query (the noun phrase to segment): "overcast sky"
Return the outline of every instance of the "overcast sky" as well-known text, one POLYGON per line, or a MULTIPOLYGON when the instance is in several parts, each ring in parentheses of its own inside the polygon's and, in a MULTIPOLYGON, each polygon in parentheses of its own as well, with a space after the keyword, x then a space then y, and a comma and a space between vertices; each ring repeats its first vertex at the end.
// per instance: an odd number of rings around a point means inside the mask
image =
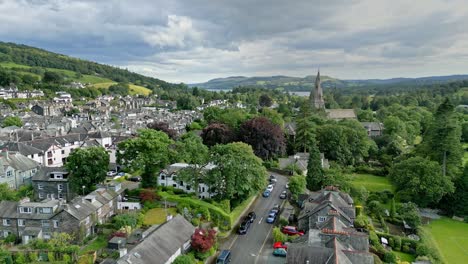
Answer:
POLYGON ((294 76, 314 75, 319 66, 322 74, 343 79, 360 79, 462 74, 468 73, 468 3, 463 0, 281 0, 96 0, 0 0, 0 40, 21 43, 72 56, 127 68, 133 71, 168 81, 192 83, 206 81, 213 78, 242 75, 251 76, 289 75, 294 76))

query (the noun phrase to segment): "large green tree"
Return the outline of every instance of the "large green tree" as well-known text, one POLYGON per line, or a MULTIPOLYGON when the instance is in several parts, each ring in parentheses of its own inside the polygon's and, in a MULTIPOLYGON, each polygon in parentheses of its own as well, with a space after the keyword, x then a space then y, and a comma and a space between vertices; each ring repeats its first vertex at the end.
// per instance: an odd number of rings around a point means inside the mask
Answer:
POLYGON ((421 157, 413 157, 395 164, 390 172, 390 178, 395 184, 398 191, 401 191, 410 196, 412 201, 423 207, 436 203, 445 195, 454 191, 454 187, 449 177, 442 175, 442 169, 438 163, 421 157))
POLYGON ((467 217, 468 215, 468 166, 465 166, 464 171, 462 176, 455 180, 455 191, 453 194, 449 195, 442 200, 440 204, 444 204, 443 208, 450 214, 454 214, 458 216, 467 217))
POLYGON ((427 157, 431 160, 436 161, 442 166, 442 173, 449 176, 453 179, 460 174, 462 166, 463 150, 461 142, 461 126, 453 105, 447 97, 442 104, 438 108, 435 114, 432 122, 424 136, 420 151, 422 155, 427 157))
POLYGON ((103 147, 91 147, 89 148, 80 148, 73 151, 68 157, 65 166, 70 173, 69 180, 72 190, 79 194, 88 193, 94 190, 96 184, 104 181, 106 177, 106 173, 109 166, 109 155, 103 147))
POLYGON ((174 152, 170 147, 174 142, 163 132, 150 129, 139 130, 138 136, 134 138, 125 140, 118 145, 119 152, 117 154, 118 163, 126 166, 135 171, 140 170, 142 174, 142 183, 143 187, 153 187, 157 186, 157 173, 171 162, 174 152))
POLYGON ((312 120, 312 116, 311 109, 308 102, 301 107, 299 115, 296 121, 295 149, 298 151, 308 152, 314 139, 315 135, 315 125, 312 120))
POLYGON ((304 176, 300 175, 297 175, 290 177, 288 184, 289 186, 289 191, 291 192, 293 199, 297 200, 298 196, 304 192, 306 187, 306 179, 304 176))
POLYGON ((307 184, 307 189, 313 191, 320 190, 323 185, 325 175, 323 170, 320 152, 316 144, 315 140, 310 141, 309 158, 308 163, 306 180, 307 184))
POLYGON ((241 142, 236 142, 224 145, 216 145, 212 147, 210 160, 216 167, 209 172, 207 176, 207 182, 221 200, 226 199, 231 200, 231 206, 244 200, 264 187, 266 183, 266 177, 267 173, 261 159, 254 155, 251 146, 241 142))
POLYGON ((202 139, 198 136, 192 133, 185 133, 182 137, 176 144, 177 157, 179 162, 185 162, 189 164, 189 166, 177 172, 177 176, 190 184, 194 189, 198 195, 199 184, 204 181, 203 180, 206 175, 207 170, 206 170, 209 160, 209 150, 207 146, 203 144, 202 139))

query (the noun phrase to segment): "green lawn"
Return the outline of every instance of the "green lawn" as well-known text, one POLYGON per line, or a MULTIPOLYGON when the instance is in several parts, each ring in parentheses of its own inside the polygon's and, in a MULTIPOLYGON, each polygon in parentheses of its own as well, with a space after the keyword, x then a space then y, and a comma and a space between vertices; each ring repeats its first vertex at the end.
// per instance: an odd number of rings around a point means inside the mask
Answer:
POLYGON ((354 186, 358 187, 363 186, 369 191, 377 192, 385 190, 389 190, 394 191, 394 187, 391 183, 387 177, 378 176, 369 174, 352 174, 351 177, 351 181, 354 186))
POLYGON ((148 95, 152 92, 151 90, 145 87, 132 84, 129 85, 130 90, 130 94, 133 95, 134 95, 138 94, 147 96, 148 95))
POLYGON ((468 258, 468 224, 447 218, 443 218, 438 220, 432 221, 428 226, 424 227, 432 236, 436 243, 444 258, 448 264, 464 263, 468 258))
MULTIPOLYGON (((164 208, 155 208, 148 210, 145 214, 143 223, 146 225, 163 224, 166 220, 166 213, 164 208)), ((178 213, 176 208, 168 208, 167 210, 168 214, 170 214, 174 216, 178 213)))
POLYGON ((79 255, 82 255, 87 253, 88 252, 92 251, 96 251, 107 246, 107 240, 105 236, 99 235, 101 236, 99 236, 79 251, 79 255))
POLYGON ((396 251, 394 251, 392 252, 396 254, 395 255, 401 260, 399 261, 405 261, 411 263, 415 260, 415 256, 410 254, 396 251))

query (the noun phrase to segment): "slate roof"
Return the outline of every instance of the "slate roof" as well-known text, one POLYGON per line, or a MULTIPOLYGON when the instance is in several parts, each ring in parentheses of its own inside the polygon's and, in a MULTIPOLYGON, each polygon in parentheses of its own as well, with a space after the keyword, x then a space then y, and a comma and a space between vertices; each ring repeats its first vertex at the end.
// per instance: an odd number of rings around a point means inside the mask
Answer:
POLYGON ((7 149, 7 150, 21 153, 23 155, 27 156, 40 153, 43 153, 43 151, 39 149, 21 142, 10 142, 12 141, 4 143, 0 147, 0 149, 7 149))
POLYGON ((50 178, 50 173, 55 172, 60 172, 66 174, 69 172, 63 167, 41 167, 32 178, 32 181, 67 181, 67 179, 54 179, 50 178))
POLYGON ((354 109, 326 109, 327 117, 330 119, 338 119, 336 120, 345 119, 357 119, 356 113, 355 113, 354 109))
POLYGON ((157 264, 165 264, 169 258, 176 253, 178 249, 182 248, 183 244, 189 241, 195 229, 185 218, 178 214, 177 216, 167 222, 159 227, 126 255, 117 261, 118 264, 126 264, 130 263, 135 264, 144 264, 148 263, 157 264))
POLYGON ((3 163, 4 165, 8 165, 19 171, 26 171, 31 170, 38 167, 39 165, 37 162, 25 156, 18 153, 9 153, 7 159, 4 158, 6 157, 2 157, 3 163))

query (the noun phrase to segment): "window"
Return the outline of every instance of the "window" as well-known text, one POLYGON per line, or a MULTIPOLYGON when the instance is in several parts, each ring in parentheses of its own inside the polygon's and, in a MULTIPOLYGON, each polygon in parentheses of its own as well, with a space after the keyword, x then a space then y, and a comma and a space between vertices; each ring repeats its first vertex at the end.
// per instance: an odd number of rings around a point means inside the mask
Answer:
POLYGON ((3 231, 3 235, 5 238, 9 236, 11 233, 10 231, 5 231, 7 230, 3 231))
POLYGON ((184 182, 182 181, 180 181, 180 186, 184 186, 184 182))
POLYGON ((25 219, 18 219, 18 226, 25 226, 25 219))
POLYGON ((191 188, 191 186, 189 185, 188 186, 187 184, 186 189, 188 192, 191 188))
POLYGON ((48 165, 52 165, 53 164, 53 160, 52 159, 48 159, 48 165))
POLYGON ((42 184, 38 184, 37 187, 39 190, 43 190, 43 185, 42 184))
POLYGON ((64 197, 65 196, 61 193, 58 193, 58 197, 59 199, 63 199, 64 197))
POLYGON ((41 213, 44 214, 48 214, 52 213, 52 209, 49 207, 43 207, 45 208, 41 208, 41 213))
POLYGON ((42 227, 49 227, 50 225, 49 220, 44 220, 40 221, 42 222, 42 227))
POLYGON ((51 238, 51 237, 50 233, 43 233, 43 238, 47 240, 51 238))
POLYGON ((3 219, 3 226, 10 226, 11 224, 11 223, 10 219, 3 219))
POLYGON ((12 171, 7 171, 6 175, 7 175, 8 178, 13 176, 13 175, 12 171))
POLYGON ((319 216, 318 218, 318 222, 322 222, 326 221, 327 217, 323 216, 319 216))
POLYGON ((65 154, 65 150, 61 150, 61 154, 64 155, 65 154))
POLYGON ((44 193, 39 193, 38 197, 40 198, 38 199, 44 199, 44 193))
POLYGON ((30 213, 28 214, 32 213, 32 208, 30 207, 20 207, 20 213, 30 213))
POLYGON ((173 184, 173 187, 177 187, 177 184, 173 184))
POLYGON ((63 190, 63 184, 58 184, 57 187, 58 190, 63 190))
POLYGON ((63 175, 61 174, 55 174, 54 177, 56 179, 63 179, 63 175))
POLYGON ((59 221, 57 220, 53 220, 53 226, 54 228, 58 228, 59 226, 59 221))
POLYGON ((161 178, 161 180, 165 180, 165 177, 162 173, 161 178))

